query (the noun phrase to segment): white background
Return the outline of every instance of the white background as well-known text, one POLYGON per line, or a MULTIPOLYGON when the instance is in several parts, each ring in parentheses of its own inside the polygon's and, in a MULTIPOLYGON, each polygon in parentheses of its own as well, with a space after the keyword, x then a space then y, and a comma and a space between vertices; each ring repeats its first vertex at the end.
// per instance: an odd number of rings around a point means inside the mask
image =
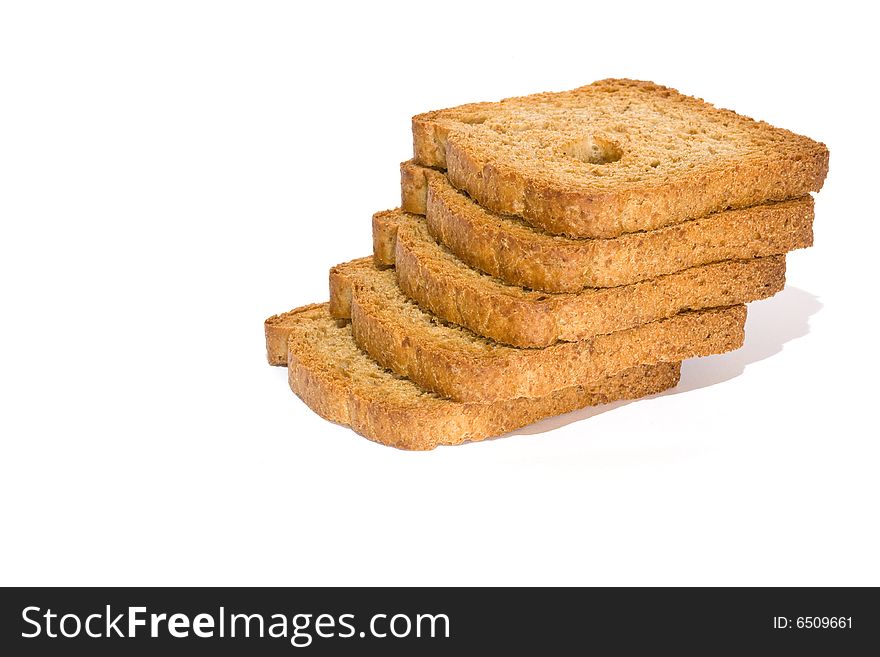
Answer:
POLYGON ((0 521, 0 584, 230 585, 367 584, 880 584, 876 321, 878 241, 877 183, 876 22, 862 3, 696 3, 530 3, 335 4, 327 2, 5 2, 0 11, 0 269, 2 280, 0 521), (325 298, 328 267, 370 253, 370 215, 398 203, 398 162, 410 154, 409 116, 427 109, 575 86, 615 75, 653 80, 826 142, 831 150, 831 173, 817 201, 816 247, 790 256, 787 291, 751 307, 745 349, 685 365, 679 390, 653 399, 571 415, 488 442, 413 454, 379 446, 315 416, 287 389, 285 371, 265 364, 262 321, 268 315, 325 298))

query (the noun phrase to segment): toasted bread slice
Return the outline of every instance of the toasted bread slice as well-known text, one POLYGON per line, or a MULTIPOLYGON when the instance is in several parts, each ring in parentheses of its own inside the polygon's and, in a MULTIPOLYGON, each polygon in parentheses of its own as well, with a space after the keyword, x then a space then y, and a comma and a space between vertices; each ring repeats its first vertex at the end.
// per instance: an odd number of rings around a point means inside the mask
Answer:
MULTIPOLYGON (((813 245, 813 200, 809 195, 793 200, 716 213, 704 218, 646 232, 632 233, 610 239, 574 239, 549 235, 514 218, 491 213, 454 188, 442 173, 405 161, 401 166, 403 210, 426 216, 430 234, 469 265, 513 285, 549 292, 577 292, 585 288, 621 286, 681 271, 687 268, 727 260, 755 258, 779 254, 813 245)), ((389 251, 380 244, 377 253, 388 264, 389 251)))
POLYGON ((651 230, 728 209, 799 197, 821 188, 828 170, 828 151, 824 144, 714 106, 654 83, 628 80, 606 80, 573 90, 465 105, 418 115, 412 119, 415 161, 422 165, 445 169, 451 182, 492 212, 516 215, 550 233, 578 237, 609 238, 636 231, 651 230))
POLYGON ((380 366, 356 346, 349 323, 336 320, 329 315, 328 304, 314 304, 269 318, 265 323, 268 358, 271 364, 288 364, 290 387, 307 405, 324 418, 348 426, 373 441, 404 449, 430 450, 439 444, 453 445, 499 435, 546 417, 622 399, 632 399, 654 394, 675 386, 679 380, 680 362, 632 368, 615 376, 578 386, 572 386, 537 399, 521 398, 485 404, 454 402, 423 390, 410 381, 396 376, 380 366))
POLYGON ((785 283, 785 256, 728 261, 693 268, 639 283, 612 288, 594 288, 571 294, 541 293, 510 285, 467 266, 430 236, 424 218, 397 210, 374 214, 373 226, 379 264, 396 264, 397 282, 404 294, 441 319, 466 327, 475 333, 502 343, 520 347, 545 347, 559 341, 578 341, 672 316, 682 311, 735 305, 769 297, 781 290, 785 283), (391 252, 390 263, 385 254, 391 252))
POLYGON ((542 349, 525 349, 506 346, 479 336, 464 328, 444 323, 408 299, 399 288, 393 271, 377 269, 369 257, 333 267, 330 274, 331 312, 337 318, 351 317, 354 338, 358 345, 381 365, 431 391, 461 402, 489 402, 520 397, 540 397, 562 388, 618 373, 638 365, 680 361, 688 358, 720 353, 741 347, 743 341, 746 310, 744 305, 680 313, 670 318, 577 342, 561 342, 542 349))

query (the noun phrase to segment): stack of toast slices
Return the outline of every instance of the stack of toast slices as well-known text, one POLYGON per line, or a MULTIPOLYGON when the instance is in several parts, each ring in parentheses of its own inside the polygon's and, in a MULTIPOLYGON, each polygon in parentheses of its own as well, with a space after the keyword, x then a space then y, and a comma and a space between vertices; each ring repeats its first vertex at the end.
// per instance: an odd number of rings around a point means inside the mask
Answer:
POLYGON ((656 394, 677 385, 682 360, 727 352, 743 345, 747 302, 771 297, 785 286, 785 253, 812 245, 813 198, 827 175, 829 152, 822 144, 649 82, 607 79, 575 90, 478 103, 418 115, 412 119, 414 158, 400 165, 402 207, 373 215, 373 255, 331 268, 329 303, 304 306, 264 321, 269 363, 287 366, 290 388, 315 412, 380 443, 406 449, 428 449, 498 436, 543 418, 590 406, 656 394))

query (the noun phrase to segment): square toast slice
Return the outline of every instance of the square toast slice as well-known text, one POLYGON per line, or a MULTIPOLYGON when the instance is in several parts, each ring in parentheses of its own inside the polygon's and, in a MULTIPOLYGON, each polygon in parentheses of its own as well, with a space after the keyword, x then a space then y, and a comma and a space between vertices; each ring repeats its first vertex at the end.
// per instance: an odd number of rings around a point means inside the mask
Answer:
POLYGON ((353 336, 357 345, 381 365, 427 389, 456 401, 485 403, 520 397, 541 397, 563 388, 619 373, 634 366, 670 362, 725 352, 742 346, 746 313, 745 305, 686 312, 628 329, 576 342, 562 342, 540 349, 525 349, 503 345, 475 334, 467 329, 446 323, 425 311, 405 296, 398 286, 394 272, 376 268, 369 257, 332 267, 330 274, 330 312, 336 318, 351 318, 353 336))
POLYGON ((517 347, 545 347, 560 341, 579 341, 669 317, 683 311, 734 305, 770 297, 782 289, 785 283, 785 255, 745 260, 730 260, 697 267, 633 284, 610 288, 583 289, 576 293, 544 293, 515 286, 471 268, 432 238, 424 218, 397 210, 375 213, 373 218, 374 260, 380 266, 394 265, 398 286, 405 295, 441 319, 467 328, 478 335, 517 347))
POLYGON ((441 172, 404 161, 401 165, 402 210, 425 216, 430 234, 468 265, 513 285, 546 292, 578 292, 584 289, 622 286, 681 271, 688 268, 728 260, 742 260, 780 254, 812 245, 814 209, 812 196, 717 213, 673 226, 606 239, 575 239, 550 235, 514 218, 489 212, 452 186, 441 172))
POLYGON ((379 365, 356 346, 349 323, 333 319, 326 303, 302 307, 267 319, 264 325, 269 363, 287 365, 289 386, 312 410, 330 421, 349 426, 358 433, 375 442, 403 449, 424 450, 497 436, 547 417, 623 399, 634 399, 661 392, 676 385, 680 375, 680 363, 666 363, 632 368, 614 376, 583 385, 571 386, 540 398, 522 398, 484 404, 455 402, 423 390, 410 381, 396 376, 379 365))
POLYGON ((518 216, 549 233, 577 237, 608 238, 636 231, 652 230, 727 209, 798 197, 820 190, 828 170, 828 148, 823 144, 650 82, 611 78, 566 92, 537 94, 491 102, 476 103, 419 114, 411 120, 416 163, 446 170, 451 183, 490 211, 518 216))

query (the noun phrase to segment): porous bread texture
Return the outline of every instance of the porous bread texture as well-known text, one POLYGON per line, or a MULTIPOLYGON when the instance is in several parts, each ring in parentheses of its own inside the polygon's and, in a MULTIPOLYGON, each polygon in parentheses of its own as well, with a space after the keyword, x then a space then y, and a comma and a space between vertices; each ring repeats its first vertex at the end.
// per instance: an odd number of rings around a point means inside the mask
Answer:
POLYGON ((396 261, 396 248, 398 228, 404 218, 411 215, 399 209, 376 212, 372 218, 373 262, 377 268, 385 268, 394 266, 396 261))
MULTIPOLYGON (((575 239, 550 235, 513 218, 491 213, 454 188, 442 173, 405 161, 401 166, 403 210, 426 216, 428 229, 432 236, 469 265, 514 285, 547 292, 576 292, 585 288, 620 286, 646 280, 692 267, 726 260, 745 259, 775 255, 812 245, 814 209, 812 196, 787 201, 764 204, 744 209, 726 211, 652 231, 632 233, 609 239, 575 239)), ((379 244, 374 232, 374 251, 380 264, 393 264, 393 252, 387 236, 379 236, 379 244)))
POLYGON ((290 326, 296 322, 307 310, 323 304, 313 304, 315 305, 298 308, 284 313, 271 316, 264 321, 264 331, 265 335, 267 360, 270 365, 277 366, 287 366, 287 342, 290 331, 290 326))
POLYGON ((647 81, 604 80, 571 91, 537 94, 489 103, 477 103, 416 115, 412 121, 415 161, 422 165, 446 169, 450 181, 490 211, 520 216, 550 233, 578 237, 611 238, 630 232, 651 230, 723 210, 798 197, 820 190, 828 171, 828 150, 824 144, 714 106, 647 81))
POLYGON ((445 177, 445 172, 421 165, 412 160, 400 162, 399 168, 401 181, 401 204, 400 209, 409 213, 421 215, 427 215, 428 178, 434 174, 445 177))
POLYGON ((680 362, 632 368, 615 376, 581 386, 572 386, 538 399, 521 398, 488 404, 458 403, 424 391, 410 381, 396 376, 376 363, 360 350, 354 342, 349 324, 330 317, 328 304, 314 304, 271 317, 265 321, 267 350, 270 363, 289 360, 288 378, 291 389, 312 409, 326 419, 352 427, 358 433, 375 442, 404 449, 421 450, 432 449, 440 444, 453 445, 499 435, 546 417, 622 399, 632 399, 657 393, 675 386, 679 380, 680 362))
MULTIPOLYGON (((443 320, 466 327, 475 333, 502 343, 519 347, 545 347, 559 341, 583 340, 672 316, 681 311, 734 305, 769 297, 781 290, 785 282, 785 256, 777 256, 748 260, 734 260, 696 267, 643 282, 612 288, 587 289, 574 294, 555 294, 526 290, 481 273, 465 264, 432 238, 423 218, 397 210, 379 212, 373 217, 374 243, 390 246, 379 246, 374 258, 381 259, 380 252, 391 251, 390 264, 396 263, 395 270, 399 287, 406 296, 443 320)), ((337 297, 351 293, 341 289, 337 297)))
POLYGON ((381 365, 431 391, 461 402, 489 402, 520 397, 539 397, 568 386, 615 374, 637 365, 671 362, 728 351, 742 346, 746 311, 743 305, 680 313, 670 318, 578 342, 561 342, 542 349, 525 349, 506 346, 476 335, 467 329, 445 323, 421 309, 404 295, 398 286, 393 271, 377 269, 368 257, 333 267, 331 271, 331 293, 348 299, 348 307, 343 303, 331 304, 338 312, 350 315, 355 342, 381 365))

